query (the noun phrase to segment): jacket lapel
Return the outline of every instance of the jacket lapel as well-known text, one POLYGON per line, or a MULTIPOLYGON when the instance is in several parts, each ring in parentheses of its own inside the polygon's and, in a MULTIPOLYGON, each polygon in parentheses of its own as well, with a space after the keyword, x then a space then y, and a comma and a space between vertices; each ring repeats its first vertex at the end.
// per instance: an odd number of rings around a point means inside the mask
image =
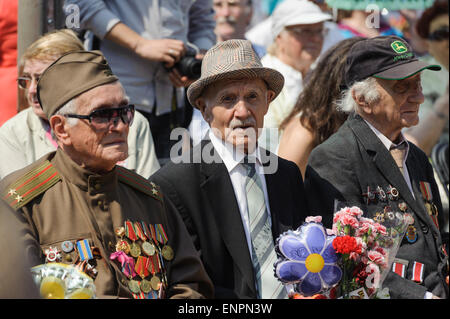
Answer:
POLYGON ((251 290, 256 294, 255 288, 253 268, 245 234, 239 209, 232 184, 227 170, 219 156, 214 150, 211 143, 203 142, 202 149, 209 146, 214 153, 212 163, 201 162, 200 167, 202 178, 200 186, 211 209, 207 210, 213 212, 215 220, 221 236, 234 262, 238 267, 242 274, 242 280, 246 281, 251 290))
MULTIPOLYGON (((359 115, 354 115, 353 119, 349 123, 350 127, 353 131, 360 142, 367 152, 368 155, 372 158, 373 162, 377 167, 380 173, 389 183, 391 185, 397 189, 409 207, 422 219, 427 218, 424 215, 419 203, 413 197, 403 175, 402 175, 390 153, 374 133, 359 115)), ((408 172, 410 172, 412 168, 407 165, 409 169, 408 172)), ((417 197, 417 192, 413 195, 417 197)), ((415 184, 412 180, 413 186, 415 184)))

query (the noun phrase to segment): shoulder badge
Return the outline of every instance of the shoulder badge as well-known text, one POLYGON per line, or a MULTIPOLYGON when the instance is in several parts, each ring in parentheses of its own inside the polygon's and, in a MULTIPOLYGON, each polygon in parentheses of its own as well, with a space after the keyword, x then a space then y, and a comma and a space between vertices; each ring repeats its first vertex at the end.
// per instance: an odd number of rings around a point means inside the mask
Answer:
POLYGON ((28 172, 17 180, 9 185, 3 192, 2 197, 10 206, 16 210, 29 203, 32 199, 46 191, 61 179, 59 174, 50 162, 47 160, 37 167, 28 172))
POLYGON ((158 200, 162 201, 162 195, 160 190, 158 186, 154 183, 149 181, 140 175, 134 172, 122 167, 118 165, 116 167, 119 180, 120 181, 158 200))

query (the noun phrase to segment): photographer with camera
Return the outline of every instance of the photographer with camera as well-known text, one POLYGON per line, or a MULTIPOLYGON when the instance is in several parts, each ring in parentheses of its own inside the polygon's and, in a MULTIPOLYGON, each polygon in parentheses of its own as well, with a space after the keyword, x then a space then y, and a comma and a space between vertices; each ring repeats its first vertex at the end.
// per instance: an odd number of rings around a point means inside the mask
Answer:
POLYGON ((162 165, 168 160, 171 146, 178 141, 170 141, 170 133, 172 129, 181 126, 187 126, 190 120, 189 113, 193 110, 185 107, 185 88, 196 79, 182 72, 191 64, 198 65, 204 53, 216 43, 214 13, 210 0, 144 0, 140 1, 102 0, 65 0, 65 7, 76 4, 80 13, 80 28, 91 30, 100 41, 99 48, 107 58, 114 72, 120 79, 130 98, 130 102, 148 119, 154 140, 156 155, 162 165))

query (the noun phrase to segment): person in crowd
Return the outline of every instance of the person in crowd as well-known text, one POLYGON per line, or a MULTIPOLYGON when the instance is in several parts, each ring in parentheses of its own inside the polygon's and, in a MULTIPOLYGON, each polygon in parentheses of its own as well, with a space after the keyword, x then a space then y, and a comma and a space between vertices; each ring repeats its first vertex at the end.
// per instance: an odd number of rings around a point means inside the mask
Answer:
MULTIPOLYGON (((315 62, 321 51, 326 30, 324 28, 324 21, 331 19, 330 15, 322 12, 319 7, 310 1, 304 0, 285 0, 276 7, 272 15, 272 27, 271 32, 273 40, 273 44, 268 48, 268 53, 261 60, 263 65, 280 71, 283 75, 285 79, 285 85, 280 95, 271 104, 264 120, 264 127, 268 129, 273 128, 277 130, 282 121, 289 115, 293 108, 298 97, 304 86, 304 80, 310 70, 311 65, 315 62)), ((264 130, 261 141, 270 151, 275 151, 278 140, 273 138, 269 131, 264 130)))
MULTIPOLYGON (((80 11, 80 27, 92 31, 99 40, 99 49, 105 54, 114 71, 121 80, 133 104, 149 121, 155 143, 156 155, 162 165, 168 160, 171 148, 177 141, 171 141, 170 134, 174 127, 186 126, 190 106, 185 106, 185 88, 200 74, 197 67, 179 69, 173 66, 185 58, 200 58, 216 42, 214 14, 211 1, 205 0, 176 0, 156 1, 150 0, 129 2, 120 0, 107 1, 101 0, 65 0, 65 6, 76 4, 80 11)), ((191 61, 190 65, 198 64, 191 61)))
POLYGON ((278 156, 286 159, 295 162, 304 176, 309 155, 312 149, 323 142, 338 129, 347 118, 347 114, 338 110, 335 103, 339 98, 342 91, 346 88, 344 78, 345 69, 347 58, 347 54, 353 44, 364 39, 361 37, 353 37, 342 41, 329 49, 320 59, 315 69, 311 72, 309 80, 304 89, 301 93, 294 108, 288 117, 284 120, 280 126, 280 130, 282 133, 278 150, 278 156))
MULTIPOLYGON (((19 88, 25 91, 29 107, 6 122, 0 129, 0 146, 3 155, 0 160, 0 179, 12 172, 32 163, 41 157, 57 148, 57 142, 51 130, 48 120, 37 99, 37 83, 44 70, 56 59, 67 52, 83 50, 83 45, 74 32, 68 29, 63 29, 50 32, 42 36, 28 47, 21 58, 20 65, 23 65, 23 73, 18 79, 19 88)), ((119 164, 128 168, 147 178, 160 167, 155 152, 151 133, 148 122, 139 112, 135 112, 135 117, 128 136, 129 156, 119 164)))
POLYGON ((355 36, 365 37, 367 38, 372 37, 394 35, 401 37, 402 33, 398 30, 390 26, 383 18, 380 11, 376 10, 338 10, 338 28, 344 38, 347 38, 355 36), (376 15, 378 19, 371 18, 376 15))
POLYGON ((305 176, 305 186, 310 210, 322 214, 324 226, 331 228, 333 213, 343 205, 360 207, 368 218, 387 219, 394 213, 409 213, 412 219, 394 260, 406 271, 390 272, 382 284, 389 289, 391 298, 448 298, 448 288, 445 279, 448 274, 448 260, 439 228, 442 220, 442 207, 432 168, 426 155, 417 147, 406 140, 401 132, 402 128, 416 125, 418 121, 418 110, 424 99, 421 88, 421 73, 440 70, 439 65, 430 65, 417 59, 409 44, 400 37, 392 36, 381 36, 360 41, 354 44, 349 52, 345 75, 345 81, 348 88, 342 99, 341 109, 354 111, 338 131, 311 152, 305 176))
POLYGON ((280 158, 260 147, 257 142, 259 131, 263 126, 264 116, 270 103, 283 88, 283 76, 278 71, 263 67, 249 40, 228 40, 217 44, 207 52, 204 58, 201 77, 190 86, 187 93, 190 103, 199 109, 211 128, 208 137, 190 151, 189 155, 165 166, 149 178, 161 187, 165 195, 171 199, 182 216, 197 250, 214 285, 216 298, 283 298, 287 296, 286 291, 273 274, 273 264, 276 259, 274 242, 280 234, 289 229, 296 229, 306 216, 306 202, 301 174, 295 164, 280 158))
MULTIPOLYGON (((194 298, 211 297, 213 293, 212 285, 190 239, 182 220, 175 211, 173 204, 161 193, 157 186, 141 176, 115 164, 127 158, 128 152, 127 136, 134 117, 134 106, 130 105, 124 89, 100 51, 74 51, 61 56, 41 74, 37 89, 37 97, 56 137, 58 148, 30 165, 9 175, 0 182, 1 197, 23 218, 23 225, 27 232, 25 239, 27 250, 34 253, 41 262, 62 262, 76 265, 94 279, 97 297, 150 298, 194 298), (149 270, 146 266, 149 259, 154 266, 149 270)), ((13 252, 7 251, 1 258, 7 261, 13 252)))
POLYGON ((416 25, 416 29, 419 36, 424 39, 429 52, 433 59, 435 61, 445 68, 441 78, 424 78, 422 82, 428 96, 429 102, 422 105, 419 114, 420 121, 418 125, 407 129, 404 132, 407 139, 412 142, 424 151, 427 155, 431 155, 432 148, 440 141, 445 142, 449 142, 449 128, 448 124, 449 114, 449 97, 448 78, 449 56, 449 12, 448 1, 435 1, 433 6, 424 11, 416 25))

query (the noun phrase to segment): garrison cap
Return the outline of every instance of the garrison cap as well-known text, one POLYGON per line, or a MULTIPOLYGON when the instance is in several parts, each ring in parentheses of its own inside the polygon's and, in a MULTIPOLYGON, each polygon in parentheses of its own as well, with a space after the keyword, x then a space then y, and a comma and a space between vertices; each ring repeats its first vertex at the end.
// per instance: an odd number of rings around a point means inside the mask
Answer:
POLYGON ((113 73, 106 59, 100 51, 73 51, 62 56, 55 61, 43 72, 37 85, 37 98, 48 119, 53 115, 65 104, 73 98, 93 88, 119 80, 113 73))

